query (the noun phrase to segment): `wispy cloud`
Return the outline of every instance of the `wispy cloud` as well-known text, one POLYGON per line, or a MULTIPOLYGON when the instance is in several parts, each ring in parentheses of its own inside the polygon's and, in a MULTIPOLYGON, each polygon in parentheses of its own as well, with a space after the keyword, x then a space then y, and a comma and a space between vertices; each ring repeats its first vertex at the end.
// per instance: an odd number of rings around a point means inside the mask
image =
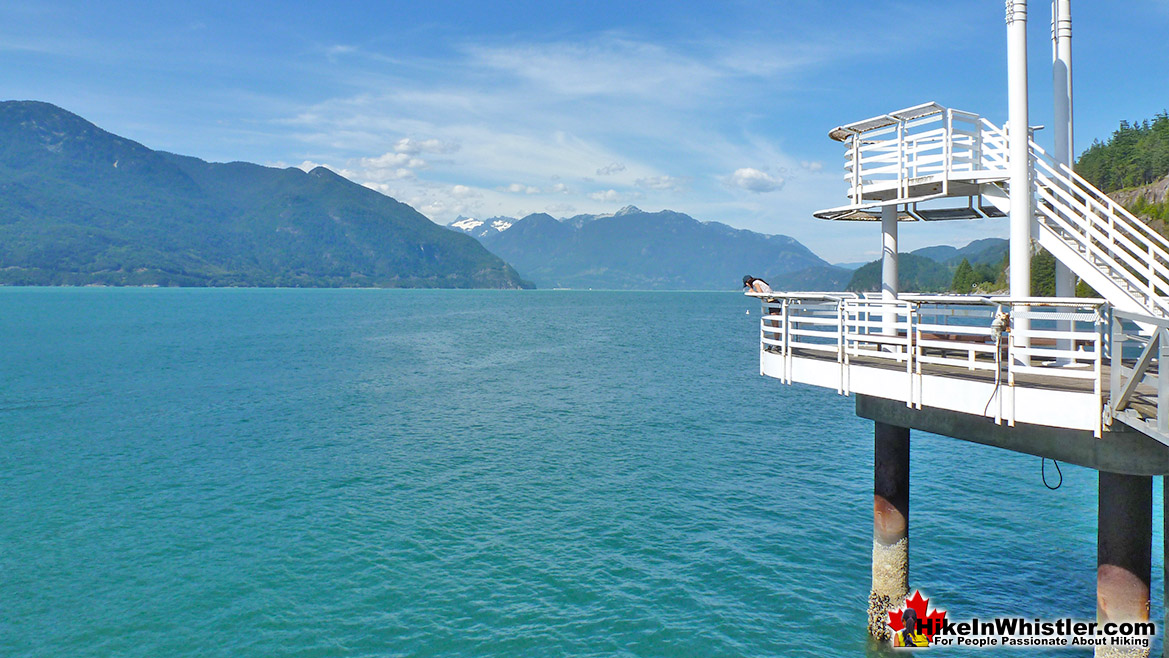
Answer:
MULTIPOLYGON (((382 80, 380 92, 332 99, 307 108, 285 121, 320 160, 332 152, 335 166, 356 181, 422 201, 437 222, 450 222, 455 214, 516 214, 569 205, 587 212, 612 211, 610 205, 635 199, 663 207, 676 204, 683 193, 698 207, 716 208, 709 195, 723 195, 728 206, 714 218, 726 220, 743 209, 725 190, 725 173, 745 161, 766 162, 772 169, 798 168, 800 161, 781 152, 777 144, 763 137, 729 132, 721 125, 710 123, 709 98, 738 98, 734 90, 747 80, 750 86, 774 85, 776 75, 809 58, 803 51, 786 58, 776 54, 774 46, 739 44, 715 55, 716 43, 682 49, 609 34, 572 42, 464 46, 458 50, 464 60, 446 69, 460 72, 438 82, 414 78, 396 66, 396 77, 382 80), (476 192, 475 197, 446 198, 454 184, 476 192)), ((781 178, 735 180, 739 190, 781 189, 781 178)))
POLYGON ((785 179, 767 173, 757 169, 748 167, 735 170, 727 179, 727 185, 756 193, 774 192, 783 188, 785 179))

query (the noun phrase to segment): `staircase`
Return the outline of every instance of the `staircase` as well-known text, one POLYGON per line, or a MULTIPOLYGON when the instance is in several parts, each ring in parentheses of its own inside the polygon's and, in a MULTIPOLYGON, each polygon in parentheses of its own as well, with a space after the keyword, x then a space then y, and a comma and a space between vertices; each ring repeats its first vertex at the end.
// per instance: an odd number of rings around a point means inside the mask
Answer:
MULTIPOLYGON (((1040 147, 1031 140, 1030 153, 1034 164, 1032 182, 1034 209, 1033 235, 1045 249, 1103 296, 1115 307, 1130 313, 1143 313, 1159 317, 1169 316, 1169 241, 1066 166, 1056 162, 1040 147)), ((983 184, 983 197, 1005 213, 1009 206, 1009 185, 1002 180, 983 184)))
MULTIPOLYGON (((850 221, 880 221, 880 206, 896 204, 902 220, 929 221, 984 218, 1009 215, 1009 139, 1005 129, 978 115, 930 102, 838 127, 829 136, 846 146, 844 179, 849 183, 849 204, 814 213, 822 219, 850 221)), ((1032 237, 1120 311, 1169 319, 1169 242, 1065 165, 1059 164, 1029 138, 1032 175, 1033 216, 1032 237)))

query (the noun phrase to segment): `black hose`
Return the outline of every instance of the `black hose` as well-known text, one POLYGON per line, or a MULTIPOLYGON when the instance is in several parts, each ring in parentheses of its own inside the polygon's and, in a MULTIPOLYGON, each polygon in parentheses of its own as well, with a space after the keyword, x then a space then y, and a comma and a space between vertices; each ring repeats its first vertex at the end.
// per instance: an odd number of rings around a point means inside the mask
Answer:
POLYGON ((1041 458, 1041 475, 1044 485, 1050 490, 1056 490, 1062 486, 1063 480, 1062 472, 1057 461, 1053 459, 1051 459, 1059 475, 1059 482, 1054 486, 1052 486, 1047 482, 1045 469, 1047 458, 1041 458))

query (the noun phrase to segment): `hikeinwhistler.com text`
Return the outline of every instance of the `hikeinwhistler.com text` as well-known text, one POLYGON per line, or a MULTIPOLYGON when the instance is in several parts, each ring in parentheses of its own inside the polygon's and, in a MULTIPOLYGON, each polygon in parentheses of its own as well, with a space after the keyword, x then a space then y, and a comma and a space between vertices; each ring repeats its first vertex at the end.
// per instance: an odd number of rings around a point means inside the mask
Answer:
POLYGON ((1069 619, 1048 620, 1015 618, 996 618, 989 620, 980 620, 976 618, 966 621, 932 620, 918 623, 933 634, 931 645, 938 646, 994 647, 1039 647, 1084 646, 1148 647, 1158 631, 1154 622, 1098 622, 1069 619))

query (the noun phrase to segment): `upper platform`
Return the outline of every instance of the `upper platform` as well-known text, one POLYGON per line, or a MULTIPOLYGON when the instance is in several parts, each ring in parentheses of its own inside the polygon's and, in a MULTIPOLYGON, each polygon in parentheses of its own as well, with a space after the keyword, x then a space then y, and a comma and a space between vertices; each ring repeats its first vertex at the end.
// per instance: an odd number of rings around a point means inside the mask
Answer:
POLYGON ((845 180, 849 183, 848 204, 814 213, 817 218, 834 220, 875 221, 881 218, 880 206, 897 204, 901 221, 929 221, 999 217, 1004 215, 994 204, 983 202, 982 193, 986 184, 1006 182, 1007 178, 1007 138, 1004 130, 976 114, 946 107, 930 102, 838 127, 828 133, 831 138, 845 144, 845 180), (924 203, 943 199, 957 200, 930 204, 924 203))

